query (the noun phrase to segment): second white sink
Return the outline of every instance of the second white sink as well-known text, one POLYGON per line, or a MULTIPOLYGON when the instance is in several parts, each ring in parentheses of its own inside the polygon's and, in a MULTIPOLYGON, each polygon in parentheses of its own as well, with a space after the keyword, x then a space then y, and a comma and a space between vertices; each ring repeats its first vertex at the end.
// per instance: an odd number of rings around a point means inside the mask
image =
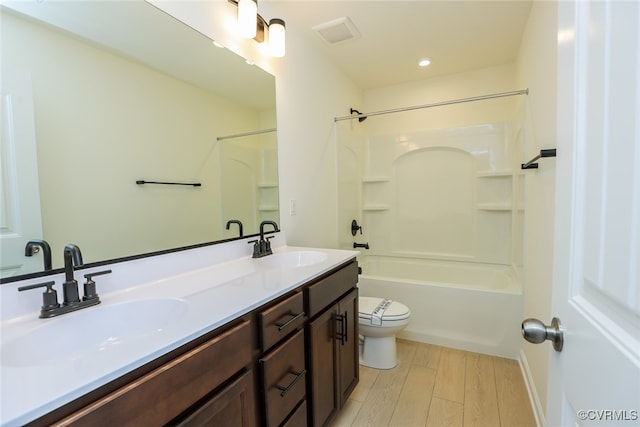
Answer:
POLYGON ((324 261, 329 257, 326 253, 319 251, 306 250, 302 251, 298 251, 282 252, 273 254, 260 259, 260 263, 265 266, 271 268, 293 268, 313 265, 324 261))

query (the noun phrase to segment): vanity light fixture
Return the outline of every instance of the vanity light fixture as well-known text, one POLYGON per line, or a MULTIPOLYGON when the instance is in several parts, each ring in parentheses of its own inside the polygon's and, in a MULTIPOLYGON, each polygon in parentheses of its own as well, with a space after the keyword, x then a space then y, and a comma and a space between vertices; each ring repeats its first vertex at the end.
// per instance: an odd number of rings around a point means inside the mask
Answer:
POLYGON ((250 39, 256 37, 257 31, 257 0, 238 0, 237 4, 238 10, 238 16, 237 14, 239 35, 243 38, 250 39))
POLYGON ((271 56, 279 58, 285 56, 285 36, 286 32, 284 19, 274 18, 267 23, 264 18, 257 13, 257 0, 227 0, 238 7, 238 32, 241 37, 249 39, 252 38, 262 44, 265 40, 265 34, 268 30, 268 50, 271 56))
POLYGON ((284 20, 278 18, 274 18, 269 21, 269 51, 271 56, 275 57, 280 58, 285 56, 285 32, 286 34, 285 24, 284 20))

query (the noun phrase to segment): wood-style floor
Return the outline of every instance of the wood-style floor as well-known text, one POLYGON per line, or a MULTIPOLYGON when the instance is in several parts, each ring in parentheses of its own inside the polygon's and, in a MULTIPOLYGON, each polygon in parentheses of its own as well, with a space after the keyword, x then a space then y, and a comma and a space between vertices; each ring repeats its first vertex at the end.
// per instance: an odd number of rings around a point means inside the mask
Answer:
POLYGON ((535 427, 535 421, 522 375, 517 361, 438 346, 397 339, 399 364, 391 370, 377 370, 360 366, 360 382, 335 420, 332 426, 395 426, 410 427, 417 426, 440 427, 452 426, 523 427, 535 427))

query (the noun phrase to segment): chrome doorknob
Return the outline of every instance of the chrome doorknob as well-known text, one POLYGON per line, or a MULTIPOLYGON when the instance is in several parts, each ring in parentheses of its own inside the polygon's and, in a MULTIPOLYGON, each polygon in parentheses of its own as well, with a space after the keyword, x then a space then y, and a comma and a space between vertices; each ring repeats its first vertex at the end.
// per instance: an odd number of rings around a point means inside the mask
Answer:
POLYGON ((563 332, 561 329, 561 323, 558 318, 554 317, 550 326, 545 325, 542 321, 534 318, 525 319, 521 325, 523 338, 529 342, 537 344, 542 343, 546 340, 552 341, 554 350, 561 352, 563 347, 563 332))

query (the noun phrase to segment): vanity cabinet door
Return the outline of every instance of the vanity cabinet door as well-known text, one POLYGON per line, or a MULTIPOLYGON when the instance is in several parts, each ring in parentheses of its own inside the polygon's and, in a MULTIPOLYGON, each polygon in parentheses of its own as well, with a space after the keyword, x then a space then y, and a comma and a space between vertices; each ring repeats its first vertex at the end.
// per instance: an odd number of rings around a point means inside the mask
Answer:
POLYGON ((323 426, 334 417, 339 408, 339 400, 336 391, 337 353, 336 339, 338 308, 336 304, 308 324, 309 343, 308 347, 309 355, 309 363, 311 387, 310 395, 312 422, 312 426, 323 426))
POLYGON ((312 409, 312 416, 313 426, 323 426, 328 424, 335 416, 337 412, 344 404, 359 381, 359 353, 358 318, 358 289, 355 288, 322 314, 310 322, 308 327, 309 341, 309 358, 311 389, 310 398, 312 409))
POLYGON ((253 370, 249 370, 243 374, 222 390, 217 393, 181 422, 174 424, 179 427, 204 427, 208 426, 225 427, 254 427, 256 424, 255 416, 254 389, 253 370))
POLYGON ((356 288, 340 300, 338 308, 339 315, 342 316, 343 325, 337 325, 344 327, 344 336, 337 345, 339 344, 338 352, 339 358, 339 380, 338 384, 340 399, 340 406, 344 405, 349 396, 359 381, 359 344, 358 289, 356 288))

